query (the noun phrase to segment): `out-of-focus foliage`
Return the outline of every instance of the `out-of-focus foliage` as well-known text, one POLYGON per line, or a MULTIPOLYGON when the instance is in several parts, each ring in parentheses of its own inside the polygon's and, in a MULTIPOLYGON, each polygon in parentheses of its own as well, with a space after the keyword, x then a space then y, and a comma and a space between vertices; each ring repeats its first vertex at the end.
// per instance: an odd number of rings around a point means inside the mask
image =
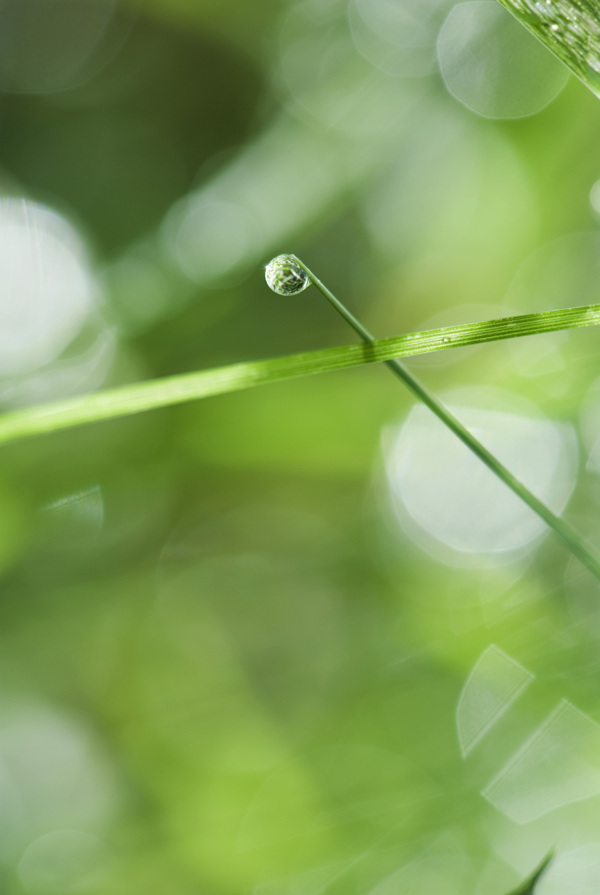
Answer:
MULTIPOLYGON (((0 890, 8 895, 343 894, 506 895, 555 847, 556 858, 535 886, 536 895, 596 894, 600 879, 599 586, 435 427, 383 369, 369 367, 284 383, 4 446, 0 474, 0 890)), ((0 397, 5 410, 135 381, 348 342, 348 332, 313 289, 289 299, 268 292, 261 267, 275 254, 295 251, 380 336, 599 301, 600 106, 494 4, 429 0, 285 0, 260 3, 84 0, 8 0, 0 4, 0 397)), ((598 333, 593 328, 443 352, 410 365, 533 488, 597 544, 600 495, 598 333)))
POLYGON ((535 891, 536 886, 540 879, 547 869, 552 860, 552 854, 543 860, 544 861, 528 881, 526 881, 524 885, 513 892, 513 895, 532 895, 535 891))

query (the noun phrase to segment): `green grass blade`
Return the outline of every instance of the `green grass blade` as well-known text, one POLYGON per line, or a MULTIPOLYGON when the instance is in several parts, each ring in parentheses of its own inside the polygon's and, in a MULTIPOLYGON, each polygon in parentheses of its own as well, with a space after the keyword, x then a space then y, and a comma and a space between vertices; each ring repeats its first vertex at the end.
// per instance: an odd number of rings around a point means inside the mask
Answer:
POLYGON ((536 885, 549 866, 554 856, 552 851, 543 861, 539 867, 529 879, 514 891, 509 894, 511 895, 534 895, 536 885))
POLYGON ((540 2, 533 0, 499 0, 527 29, 543 43, 596 95, 600 97, 600 0, 544 0, 540 2))
POLYGON ((372 344, 357 344, 298 354, 267 360, 243 363, 129 385, 10 412, 0 416, 0 444, 85 424, 119 417, 270 383, 404 357, 512 338, 592 325, 600 324, 600 304, 587 306, 505 318, 409 334, 393 338, 377 340, 372 344))

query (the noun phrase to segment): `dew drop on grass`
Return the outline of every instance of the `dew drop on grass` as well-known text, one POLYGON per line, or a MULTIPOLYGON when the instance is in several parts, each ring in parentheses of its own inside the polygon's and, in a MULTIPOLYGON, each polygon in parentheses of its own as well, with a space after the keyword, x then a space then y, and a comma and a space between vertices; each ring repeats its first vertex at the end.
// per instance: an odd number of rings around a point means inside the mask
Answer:
POLYGON ((310 281, 306 272, 293 255, 284 254, 276 257, 267 265, 265 275, 267 283, 270 289, 280 295, 290 295, 300 293, 310 285, 310 281))

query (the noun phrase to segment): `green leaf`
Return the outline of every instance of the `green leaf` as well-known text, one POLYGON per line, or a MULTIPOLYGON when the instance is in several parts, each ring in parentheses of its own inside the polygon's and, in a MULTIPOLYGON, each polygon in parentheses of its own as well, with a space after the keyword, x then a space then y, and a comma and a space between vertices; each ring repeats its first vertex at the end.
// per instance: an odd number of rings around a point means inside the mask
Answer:
POLYGON ((523 884, 515 890, 508 894, 510 895, 534 895, 535 888, 537 883, 548 867, 554 856, 553 852, 550 852, 545 858, 542 863, 532 876, 523 884))

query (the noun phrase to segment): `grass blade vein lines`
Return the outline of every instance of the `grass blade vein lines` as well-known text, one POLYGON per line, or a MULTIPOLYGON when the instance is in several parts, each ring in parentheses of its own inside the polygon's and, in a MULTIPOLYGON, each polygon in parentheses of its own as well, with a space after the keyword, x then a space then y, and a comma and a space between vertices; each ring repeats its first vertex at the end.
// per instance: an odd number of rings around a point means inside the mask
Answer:
POLYGON ((243 363, 128 385, 14 411, 0 415, 0 444, 93 422, 110 419, 284 380, 448 349, 507 339, 600 324, 600 304, 586 306, 498 319, 483 322, 447 327, 378 340, 371 344, 355 344, 258 361, 243 363))

